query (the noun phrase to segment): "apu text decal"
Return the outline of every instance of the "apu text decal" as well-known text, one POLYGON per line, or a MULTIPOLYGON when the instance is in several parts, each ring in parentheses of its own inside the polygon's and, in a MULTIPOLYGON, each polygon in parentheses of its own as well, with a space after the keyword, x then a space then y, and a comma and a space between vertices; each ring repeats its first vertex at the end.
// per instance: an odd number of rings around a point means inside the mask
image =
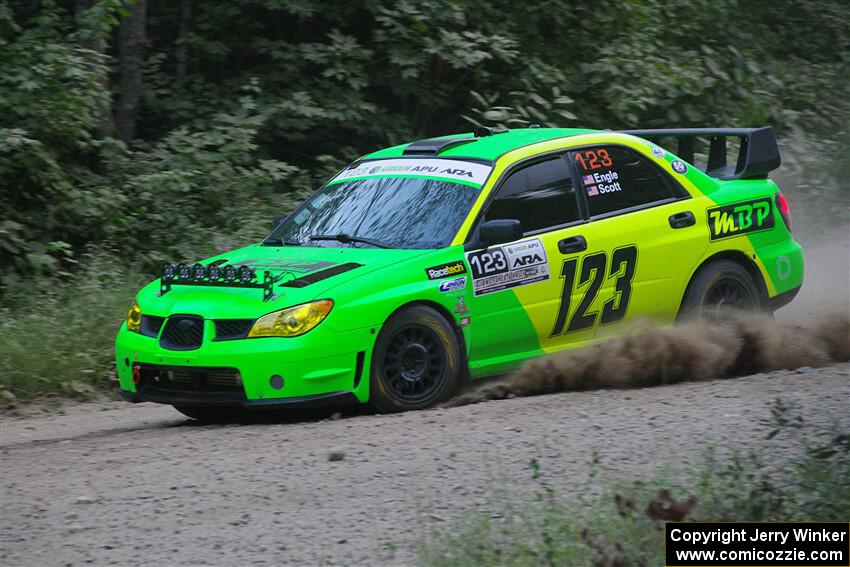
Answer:
POLYGON ((328 183, 335 183, 349 179, 379 177, 398 175, 414 177, 428 177, 441 178, 460 181, 477 185, 482 185, 486 180, 492 168, 487 165, 459 160, 441 159, 423 159, 401 158, 367 161, 361 163, 355 167, 344 170, 328 183))

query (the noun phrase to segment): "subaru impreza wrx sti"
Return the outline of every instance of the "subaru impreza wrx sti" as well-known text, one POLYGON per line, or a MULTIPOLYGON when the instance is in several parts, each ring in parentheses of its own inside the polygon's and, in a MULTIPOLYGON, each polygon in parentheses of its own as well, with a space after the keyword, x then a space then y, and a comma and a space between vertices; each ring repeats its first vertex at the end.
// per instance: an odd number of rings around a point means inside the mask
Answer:
POLYGON ((115 342, 121 393, 127 400, 169 403, 189 416, 206 419, 233 408, 368 402, 382 412, 424 408, 448 398, 460 381, 508 372, 531 358, 588 343, 640 316, 668 325, 686 313, 697 316, 725 307, 771 311, 792 300, 803 282, 803 252, 792 236, 788 203, 768 174, 781 164, 772 128, 617 131, 533 128, 499 131, 481 127, 478 132, 416 141, 368 154, 342 170, 276 226, 265 240, 194 264, 165 264, 160 278, 139 291, 115 342))

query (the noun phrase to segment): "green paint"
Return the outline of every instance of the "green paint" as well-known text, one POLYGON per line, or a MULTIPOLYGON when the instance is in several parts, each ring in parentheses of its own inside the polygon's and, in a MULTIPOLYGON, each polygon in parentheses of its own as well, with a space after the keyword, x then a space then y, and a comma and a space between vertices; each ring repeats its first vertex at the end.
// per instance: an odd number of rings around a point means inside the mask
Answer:
MULTIPOLYGON (((248 401, 264 401, 337 392, 352 392, 362 403, 368 400, 372 349, 384 323, 398 310, 413 303, 425 303, 441 311, 462 335, 470 375, 475 378, 515 369, 525 361, 544 354, 543 343, 560 299, 558 282, 536 287, 526 286, 473 297, 472 276, 461 245, 434 250, 408 250, 355 247, 266 246, 252 245, 206 260, 223 265, 247 265, 283 276, 273 299, 264 302, 261 289, 177 286, 161 296, 158 279, 142 289, 136 297, 143 316, 195 315, 203 319, 204 338, 199 348, 183 351, 164 349, 158 339, 122 328, 115 342, 120 389, 134 393, 133 363, 178 367, 225 367, 238 369, 248 401), (335 304, 325 319, 306 334, 293 338, 270 337, 215 341, 217 320, 250 319, 320 299, 331 299, 335 304), (346 263, 361 265, 298 288, 280 284, 346 263), (466 278, 465 288, 441 293, 439 283, 460 277, 466 278), (455 266, 445 277, 430 280, 426 269, 455 266), (273 374, 284 377, 285 387, 277 390, 269 384, 273 374), (356 375, 357 361, 363 359, 362 374, 356 375), (463 262, 466 271, 460 274, 458 264, 463 262)), ((704 261, 719 253, 734 251, 756 260, 774 296, 802 285, 804 258, 773 201, 778 189, 771 180, 718 181, 691 167, 681 177, 691 183, 691 199, 676 201, 675 208, 694 212, 699 224, 680 233, 675 230, 676 241, 664 244, 656 227, 665 226, 668 213, 657 207, 576 227, 597 247, 604 243, 605 251, 629 243, 642 250, 678 249, 704 261)), ((641 258, 641 269, 651 270, 634 294, 649 290, 631 304, 639 307, 625 319, 632 319, 661 304, 671 306, 652 314, 661 320, 672 320, 691 275, 698 266, 676 256, 659 263, 658 255, 641 258)), ((621 135, 590 130, 539 128, 507 131, 450 148, 439 156, 493 161, 512 150, 547 141, 580 135, 598 133, 590 142, 616 143, 621 135)), ((402 157, 405 144, 370 154, 369 159, 402 157)), ((562 257, 553 243, 549 248, 550 274, 558 274, 562 257)), ((573 343, 546 345, 547 350, 583 345, 595 335, 591 330, 573 343)), ((544 243, 557 235, 542 234, 544 243)), ((665 162, 678 158, 668 153, 665 162)))
MULTIPOLYGON (((480 138, 472 142, 451 147, 440 153, 440 157, 463 158, 494 160, 509 152, 525 146, 560 138, 565 138, 585 134, 598 133, 599 130, 558 128, 532 128, 530 129, 517 129, 480 138)), ((367 155, 363 159, 371 159, 404 157, 403 152, 409 144, 403 144, 374 152, 367 155)), ((472 132, 456 135, 437 138, 474 138, 472 132)))

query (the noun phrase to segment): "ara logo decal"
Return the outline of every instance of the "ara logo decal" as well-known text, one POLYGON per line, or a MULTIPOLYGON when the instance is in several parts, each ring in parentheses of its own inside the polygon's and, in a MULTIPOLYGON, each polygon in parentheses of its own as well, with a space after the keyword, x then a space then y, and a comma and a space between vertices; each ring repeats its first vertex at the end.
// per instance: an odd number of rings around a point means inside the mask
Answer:
POLYGON ((445 293, 453 291, 461 290, 466 287, 466 276, 461 277, 441 282, 439 288, 440 292, 445 293))
POLYGON ((772 204, 770 199, 760 199, 752 201, 737 203, 708 210, 708 221, 711 241, 774 228, 774 216, 772 204))
POLYGON ((514 268, 522 266, 538 264, 544 261, 540 255, 535 253, 536 254, 525 254, 514 258, 513 262, 511 267, 514 268))
POLYGON ((473 177, 472 171, 468 171, 461 169, 454 169, 446 168, 439 173, 443 174, 469 177, 471 180, 473 177))

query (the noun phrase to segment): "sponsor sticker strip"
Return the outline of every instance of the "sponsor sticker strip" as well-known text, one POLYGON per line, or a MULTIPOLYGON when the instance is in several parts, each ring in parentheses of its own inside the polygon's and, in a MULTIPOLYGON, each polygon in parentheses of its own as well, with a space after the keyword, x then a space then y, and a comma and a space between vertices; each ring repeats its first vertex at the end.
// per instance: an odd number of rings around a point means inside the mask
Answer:
POLYGON ((347 169, 338 174, 329 184, 354 179, 392 176, 399 175, 414 177, 420 177, 443 178, 480 186, 485 182, 493 167, 483 164, 459 160, 439 159, 420 159, 400 158, 369 161, 360 163, 357 167, 347 169))
POLYGON ((544 246, 539 238, 507 245, 493 247, 483 250, 467 253, 466 257, 472 273, 474 295, 478 296, 520 286, 527 285, 549 279, 549 267, 544 246))

